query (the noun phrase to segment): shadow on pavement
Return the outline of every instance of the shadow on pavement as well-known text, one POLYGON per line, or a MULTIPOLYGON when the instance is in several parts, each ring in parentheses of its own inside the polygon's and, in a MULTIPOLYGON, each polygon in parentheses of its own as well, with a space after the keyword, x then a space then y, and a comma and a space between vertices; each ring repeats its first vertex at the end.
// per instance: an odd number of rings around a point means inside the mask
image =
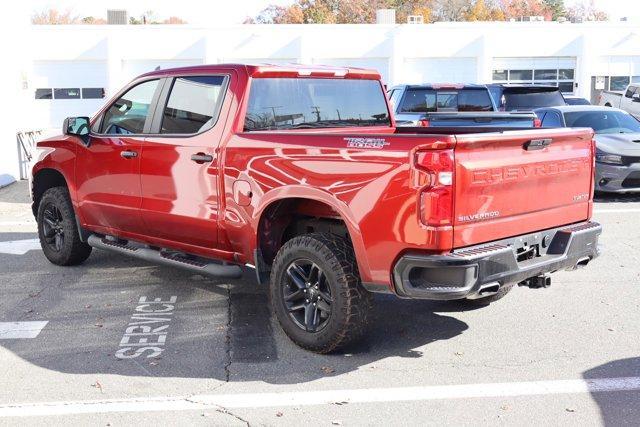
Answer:
MULTIPOLYGON (((246 271, 243 280, 221 282, 180 270, 155 265, 102 251, 95 251, 81 267, 59 267, 48 263, 40 251, 31 251, 21 256, 0 254, 0 279, 2 283, 4 299, 0 304, 0 321, 49 320, 37 339, 0 340, 0 345, 36 366, 63 373, 185 378, 212 378, 224 381, 263 381, 271 383, 297 383, 345 373, 388 357, 421 358, 425 345, 457 336, 468 328, 467 324, 450 316, 433 313, 443 309, 442 303, 404 300, 377 294, 368 335, 363 341, 339 354, 318 355, 302 350, 289 341, 271 316, 266 287, 257 285, 252 271, 246 271), (175 309, 160 326, 166 326, 166 339, 160 355, 152 355, 151 350, 131 359, 116 358, 126 330, 130 325, 142 298, 167 300, 176 296, 175 309)), ((24 236, 3 235, 2 241, 24 236)))
POLYGON ((594 203, 635 203, 640 202, 640 193, 616 194, 618 193, 596 193, 594 199, 594 203))
MULTIPOLYGON (((638 426, 640 418, 640 391, 615 391, 611 392, 592 392, 592 398, 598 404, 601 414, 602 420, 605 426, 638 426)), ((634 357, 632 358, 624 359, 613 361, 584 372, 582 376, 586 379, 619 378, 630 377, 640 378, 640 357, 634 357)))
POLYGON ((29 192, 28 182, 25 180, 21 181, 14 182, 6 186, 0 188, 0 203, 31 203, 29 192))

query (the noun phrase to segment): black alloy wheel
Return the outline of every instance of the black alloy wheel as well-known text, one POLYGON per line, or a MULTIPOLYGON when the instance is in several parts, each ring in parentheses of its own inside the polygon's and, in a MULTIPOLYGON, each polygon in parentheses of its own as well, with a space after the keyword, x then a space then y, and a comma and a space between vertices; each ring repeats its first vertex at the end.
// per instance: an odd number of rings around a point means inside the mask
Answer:
POLYGON ((60 252, 64 245, 65 234, 64 231, 63 217, 59 209, 53 204, 49 203, 44 207, 43 226, 43 231, 45 243, 53 250, 60 252))
POLYGON ((321 268, 310 260, 302 258, 290 263, 286 270, 287 279, 282 288, 282 296, 290 317, 298 327, 308 332, 314 332, 321 331, 329 322, 332 310, 331 306, 333 301, 326 276, 321 268))

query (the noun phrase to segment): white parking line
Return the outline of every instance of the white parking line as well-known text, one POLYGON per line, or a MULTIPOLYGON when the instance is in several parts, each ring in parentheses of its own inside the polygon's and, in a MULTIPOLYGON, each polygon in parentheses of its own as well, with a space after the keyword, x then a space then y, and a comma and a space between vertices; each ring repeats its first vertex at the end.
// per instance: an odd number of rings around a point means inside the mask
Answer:
POLYGON ((39 240, 40 239, 28 239, 22 240, 8 241, 0 242, 0 253, 10 254, 17 255, 23 255, 31 250, 40 250, 41 246, 39 240))
POLYGON ((44 327, 47 325, 48 321, 24 321, 22 322, 0 322, 0 340, 5 339, 29 339, 36 338, 44 327))
POLYGON ((619 209, 594 209, 594 214, 605 213, 636 213, 640 212, 640 208, 621 208, 619 209))
POLYGON ((338 402, 361 403, 480 398, 590 393, 640 390, 640 377, 624 377, 581 380, 563 380, 523 382, 409 387, 318 391, 300 391, 276 393, 228 394, 123 399, 33 403, 0 405, 0 417, 20 417, 103 413, 200 410, 210 408, 246 408, 324 405, 338 402))

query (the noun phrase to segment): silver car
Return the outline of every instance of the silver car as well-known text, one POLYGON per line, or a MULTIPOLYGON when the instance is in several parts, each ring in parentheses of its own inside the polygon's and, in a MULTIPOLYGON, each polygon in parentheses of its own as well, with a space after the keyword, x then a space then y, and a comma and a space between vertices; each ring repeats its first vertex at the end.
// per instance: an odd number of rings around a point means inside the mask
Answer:
POLYGON ((612 192, 617 193, 640 192, 640 122, 630 114, 622 110, 610 107, 574 105, 536 109, 536 113, 542 122, 542 127, 590 127, 595 131, 596 147, 596 163, 595 190, 599 192, 612 192))

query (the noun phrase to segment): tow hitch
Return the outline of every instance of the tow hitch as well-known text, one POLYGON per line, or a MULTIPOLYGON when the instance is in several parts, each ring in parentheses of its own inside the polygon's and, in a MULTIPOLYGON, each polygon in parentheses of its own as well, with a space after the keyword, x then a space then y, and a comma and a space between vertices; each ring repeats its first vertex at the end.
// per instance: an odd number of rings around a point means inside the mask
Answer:
POLYGON ((546 274, 542 275, 536 276, 526 279, 518 284, 520 286, 525 286, 534 289, 542 288, 546 288, 550 287, 551 283, 551 279, 550 274, 546 274))

